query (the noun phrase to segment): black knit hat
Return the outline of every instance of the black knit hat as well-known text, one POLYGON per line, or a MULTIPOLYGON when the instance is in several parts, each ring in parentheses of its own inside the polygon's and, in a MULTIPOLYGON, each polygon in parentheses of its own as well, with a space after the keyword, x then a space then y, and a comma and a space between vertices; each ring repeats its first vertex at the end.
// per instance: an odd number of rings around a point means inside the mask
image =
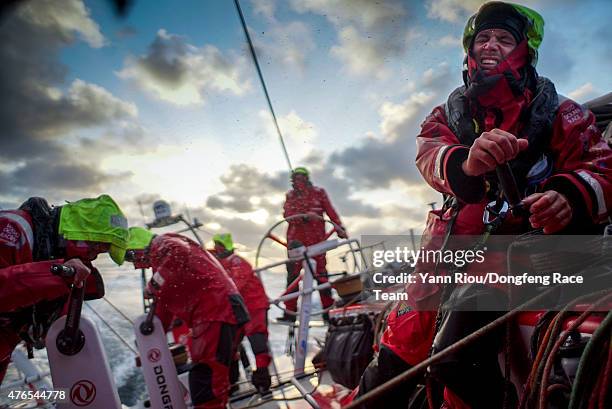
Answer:
POLYGON ((526 20, 512 5, 500 2, 492 2, 484 5, 480 10, 476 16, 474 38, 482 31, 488 29, 504 29, 510 33, 518 44, 525 39, 526 20))

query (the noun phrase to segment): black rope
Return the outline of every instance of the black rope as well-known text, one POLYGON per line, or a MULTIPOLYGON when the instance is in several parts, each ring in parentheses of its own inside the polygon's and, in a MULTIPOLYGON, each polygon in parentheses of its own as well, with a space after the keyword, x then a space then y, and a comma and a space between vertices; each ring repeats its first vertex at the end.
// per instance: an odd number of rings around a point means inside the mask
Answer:
POLYGON ((234 0, 235 5, 238 12, 241 23, 250 51, 253 60, 265 95, 273 120, 286 160, 291 172, 293 169, 285 144, 271 101, 262 72, 260 68, 253 44, 252 43, 240 5, 238 0, 234 0))

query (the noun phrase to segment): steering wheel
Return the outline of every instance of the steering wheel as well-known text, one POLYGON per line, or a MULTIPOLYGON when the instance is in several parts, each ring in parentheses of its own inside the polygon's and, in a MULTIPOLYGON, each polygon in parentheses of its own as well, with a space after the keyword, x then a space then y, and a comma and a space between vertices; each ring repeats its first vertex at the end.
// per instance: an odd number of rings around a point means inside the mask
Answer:
POLYGON ((317 214, 311 213, 301 213, 287 217, 277 222, 271 226, 260 241, 257 248, 255 263, 255 268, 259 268, 259 261, 261 250, 266 240, 269 239, 287 248, 288 244, 283 240, 273 233, 274 229, 275 229, 282 224, 298 218, 315 218, 330 224, 332 225, 332 229, 326 232, 323 241, 327 240, 334 232, 344 232, 343 228, 339 225, 317 214))

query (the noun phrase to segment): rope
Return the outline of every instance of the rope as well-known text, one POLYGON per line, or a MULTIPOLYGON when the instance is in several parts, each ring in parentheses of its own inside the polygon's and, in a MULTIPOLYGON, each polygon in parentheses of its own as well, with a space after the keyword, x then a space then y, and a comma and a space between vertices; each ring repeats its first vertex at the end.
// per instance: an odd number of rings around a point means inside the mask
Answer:
POLYGON ((345 409, 354 409, 371 401, 386 393, 389 390, 398 387, 402 384, 411 379, 423 371, 429 366, 475 342, 485 334, 489 332, 515 317, 516 315, 543 300, 555 291, 559 290, 559 286, 555 286, 543 292, 537 296, 519 306, 462 339, 395 377, 373 389, 344 408, 345 409))
POLYGON ((103 297, 104 302, 105 301, 117 312, 127 321, 133 326, 134 324, 133 320, 132 320, 126 315, 117 307, 112 303, 105 297, 103 297))
POLYGON ((605 319, 601 323, 593 334, 586 347, 581 358, 575 378, 568 408, 571 409, 578 409, 582 400, 583 396, 580 396, 583 389, 583 384, 586 377, 589 376, 587 368, 587 362, 595 351, 595 344, 609 331, 612 324, 612 312, 609 312, 605 319))
POLYGON ((92 308, 89 304, 85 304, 111 331, 112 332, 116 335, 119 340, 126 346, 136 355, 138 355, 138 352, 119 334, 112 328, 108 322, 104 320, 101 315, 92 308))
POLYGON ((539 399, 539 407, 543 408, 547 408, 547 389, 551 370, 555 361, 555 357, 559 349, 565 341, 568 336, 582 324, 595 309, 605 301, 611 298, 612 294, 608 294, 595 302, 594 301, 577 319, 576 318, 566 330, 562 332, 560 337, 556 341, 551 350, 545 365, 541 380, 541 383, 539 399))
POLYGON ((256 68, 268 105, 282 148, 286 160, 290 171, 294 170, 293 169, 285 144, 271 101, 263 75, 259 65, 255 50, 248 31, 243 13, 238 0, 234 0, 234 1, 247 42, 249 46, 250 52, 256 68))

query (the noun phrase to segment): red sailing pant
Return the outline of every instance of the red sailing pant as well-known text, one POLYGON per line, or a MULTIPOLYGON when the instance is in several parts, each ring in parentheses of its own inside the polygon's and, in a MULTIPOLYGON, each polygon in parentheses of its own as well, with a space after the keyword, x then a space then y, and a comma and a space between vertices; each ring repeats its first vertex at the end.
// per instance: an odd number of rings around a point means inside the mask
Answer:
POLYGON ((229 386, 229 367, 236 354, 238 346, 243 335, 243 329, 234 324, 213 321, 215 322, 205 322, 194 326, 192 330, 192 344, 191 355, 194 365, 189 374, 189 381, 191 397, 194 408, 201 409, 225 409, 228 400, 229 386))
MULTIPOLYGON (((315 279, 320 284, 328 282, 326 266, 326 257, 324 253, 313 258, 316 262, 316 270, 315 279)), ((287 263, 287 286, 289 286, 298 276, 302 266, 302 261, 287 263)), ((323 308, 328 308, 333 304, 333 300, 330 289, 319 290, 321 301, 323 308)), ((284 302, 286 308, 293 312, 297 311, 297 298, 295 298, 284 302)), ((288 293, 289 294, 298 291, 298 286, 288 293)))
POLYGON ((255 356, 257 368, 267 368, 271 361, 271 357, 269 353, 268 344, 267 308, 261 308, 249 312, 251 319, 244 327, 245 334, 249 340, 252 349, 255 356))

